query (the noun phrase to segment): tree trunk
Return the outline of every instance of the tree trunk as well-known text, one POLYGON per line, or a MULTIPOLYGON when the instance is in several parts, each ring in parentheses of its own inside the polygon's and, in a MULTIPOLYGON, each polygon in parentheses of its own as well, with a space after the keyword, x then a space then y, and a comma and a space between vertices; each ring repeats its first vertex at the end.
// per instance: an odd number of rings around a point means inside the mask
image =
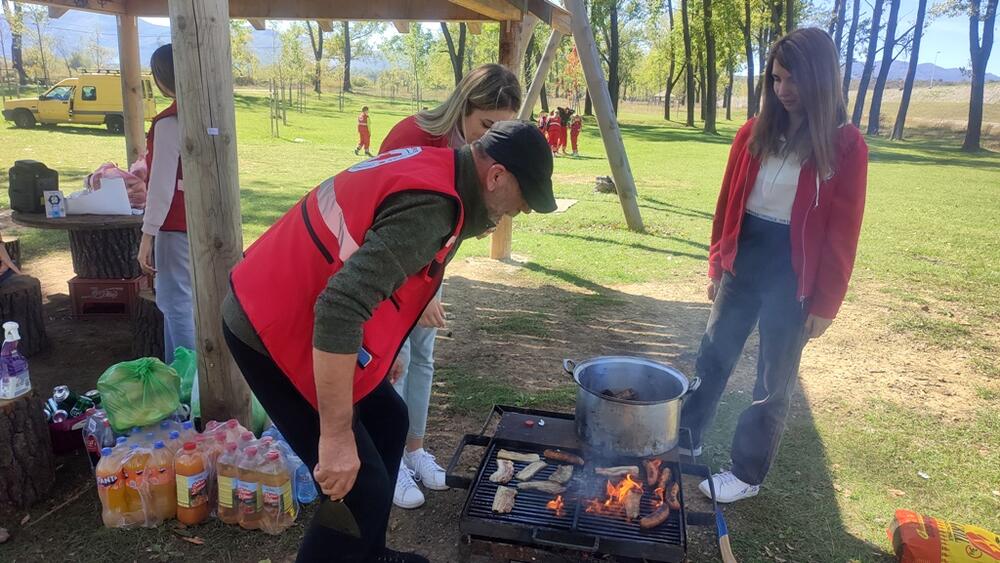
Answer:
POLYGON ((891 138, 895 140, 902 140, 904 136, 905 121, 911 96, 917 68, 926 10, 927 0, 918 0, 918 9, 910 58, 902 96, 891 138))
POLYGON ((137 261, 138 246, 141 236, 139 227, 122 228, 101 230, 69 230, 70 247, 74 271, 80 278, 93 279, 132 279, 142 274, 137 261))
POLYGON ((23 62, 22 41, 22 35, 20 26, 15 34, 14 22, 23 22, 22 9, 18 3, 3 0, 3 9, 10 29, 12 34, 11 57, 13 68, 18 72, 18 83, 22 86, 27 85, 28 81, 23 62), (11 11, 11 4, 13 7, 11 11))
POLYGON ((48 425, 43 414, 43 402, 37 390, 33 390, 12 400, 0 400, 0 508, 24 509, 45 498, 49 493, 55 481, 55 465, 48 425))
POLYGON ((151 290, 142 290, 139 294, 132 323, 133 329, 132 355, 136 358, 153 357, 163 360, 164 354, 163 316, 155 302, 155 296, 151 290))
POLYGON ((886 34, 884 43, 882 60, 875 84, 869 114, 869 122, 867 130, 867 135, 878 135, 880 131, 880 120, 881 104, 885 86, 892 61, 892 56, 896 41, 895 35, 900 4, 900 0, 890 0, 890 9, 887 22, 886 34))
POLYGON ((850 83, 852 79, 852 70, 856 36, 860 12, 860 0, 854 0, 853 7, 852 21, 848 36, 847 47, 845 51, 843 85, 843 95, 845 106, 848 104, 850 83))
POLYGON ((712 27, 712 0, 703 0, 703 14, 705 37, 707 83, 705 87, 705 93, 702 104, 705 109, 704 133, 717 134, 716 126, 718 69, 716 63, 716 52, 714 31, 712 27))
MULTIPOLYGON (((440 24, 448 49, 456 86, 461 80, 463 76, 463 66, 466 36, 466 26, 465 22, 459 22, 459 40, 457 48, 446 23, 442 21, 440 24)), ((532 42, 535 37, 532 36, 532 42)))
POLYGON ((764 25, 759 32, 758 37, 758 76, 754 88, 754 114, 759 113, 763 95, 764 75, 766 71, 766 58, 768 50, 768 36, 769 30, 764 25))
POLYGON ((881 22, 881 18, 883 6, 883 0, 875 0, 868 41, 867 57, 859 85, 852 116, 852 122, 856 127, 860 127, 867 90, 872 74, 878 43, 878 35, 881 22))
POLYGON ((963 143, 962 150, 968 152, 976 152, 980 150, 981 134, 983 114, 983 102, 986 67, 992 50, 998 0, 988 0, 981 45, 979 39, 979 24, 981 9, 981 0, 972 0, 972 11, 970 17, 970 56, 972 63, 972 82, 970 92, 969 114, 966 135, 963 143))
POLYGON ((8 237, 3 241, 3 245, 7 252, 12 262, 19 268, 21 268, 21 250, 19 237, 8 237))
POLYGON ((752 118, 756 112, 755 92, 754 81, 755 77, 753 49, 751 31, 752 23, 751 4, 751 0, 744 0, 744 13, 745 21, 741 23, 742 30, 744 41, 744 47, 747 63, 747 119, 752 118))
POLYGON ((835 21, 833 37, 838 53, 840 52, 842 44, 843 29, 845 24, 846 14, 846 6, 847 0, 837 0, 837 11, 835 17, 835 21))
POLYGON ((619 98, 621 86, 620 77, 620 35, 618 25, 618 2, 611 2, 609 13, 609 27, 610 41, 608 47, 608 87, 611 98, 613 110, 617 116, 619 105, 619 98))
POLYGON ((782 22, 786 21, 785 4, 784 0, 771 0, 771 31, 769 43, 772 42, 783 35, 783 29, 782 22))
POLYGON ((44 321, 45 317, 43 309, 42 294, 39 280, 26 275, 15 275, 7 280, 0 288, 0 317, 4 322, 9 321, 17 322, 20 329, 21 341, 17 349, 26 357, 30 357, 47 347, 48 343, 44 321))
POLYGON ((695 83, 694 74, 694 65, 692 59, 691 32, 689 23, 688 8, 687 6, 688 0, 681 0, 683 33, 685 52, 685 65, 687 69, 685 98, 687 103, 687 112, 686 125, 690 127, 694 126, 695 83))
POLYGON ((316 30, 319 38, 314 37, 311 22, 307 21, 306 23, 315 60, 314 92, 318 94, 322 94, 322 63, 324 44, 324 35, 322 29, 317 25, 316 30))
MULTIPOLYGON (((676 55, 671 42, 670 61, 664 96, 664 119, 669 121, 671 118, 671 96, 676 68, 676 55)), ((667 12, 669 20, 670 32, 672 34, 674 27, 672 0, 667 0, 667 12)))
POLYGON ((697 100, 699 104, 700 112, 700 119, 704 122, 706 119, 706 81, 706 73, 705 66, 702 61, 699 66, 698 72, 699 80, 697 92, 698 96, 697 100))
POLYGON ((44 80, 46 85, 50 85, 50 77, 45 56, 44 39, 40 24, 41 16, 35 16, 35 23, 38 40, 38 45, 44 80))
POLYGON ((344 62, 343 81, 342 92, 352 92, 350 72, 351 68, 351 39, 349 23, 348 21, 343 21, 343 45, 343 58, 344 62))
POLYGON ((588 88, 585 95, 585 107, 584 116, 593 116, 592 101, 589 92, 588 88))
MULTIPOLYGON (((548 104, 546 88, 544 83, 541 88, 540 95, 540 102, 542 111, 546 113, 550 112, 548 104)), ((589 108, 589 96, 587 100, 589 108)), ((585 114, 590 116, 590 113, 585 114)))
POLYGON ((785 27, 786 33, 791 31, 796 28, 795 12, 795 0, 785 0, 785 19, 786 25, 785 27))
POLYGON ((732 120, 732 97, 734 86, 735 70, 733 66, 729 66, 729 81, 725 96, 726 118, 727 122, 732 120))

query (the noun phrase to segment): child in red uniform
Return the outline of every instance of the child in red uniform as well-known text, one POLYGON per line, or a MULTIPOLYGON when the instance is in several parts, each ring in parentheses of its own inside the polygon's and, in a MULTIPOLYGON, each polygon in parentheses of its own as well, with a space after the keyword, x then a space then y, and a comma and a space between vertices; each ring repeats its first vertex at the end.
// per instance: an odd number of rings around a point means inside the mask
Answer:
POLYGON ((549 143, 554 154, 558 153, 559 148, 562 137, 562 132, 563 128, 555 111, 553 111, 550 116, 547 127, 548 137, 549 143))
POLYGON ((572 146, 572 156, 579 156, 578 151, 578 138, 582 125, 582 118, 579 114, 572 116, 572 123, 570 129, 570 135, 572 146))
POLYGON ((366 156, 373 156, 369 150, 371 138, 369 124, 368 106, 364 106, 362 109, 362 113, 358 115, 358 125, 359 141, 358 145, 354 151, 355 155, 359 155, 359 151, 363 146, 366 156))

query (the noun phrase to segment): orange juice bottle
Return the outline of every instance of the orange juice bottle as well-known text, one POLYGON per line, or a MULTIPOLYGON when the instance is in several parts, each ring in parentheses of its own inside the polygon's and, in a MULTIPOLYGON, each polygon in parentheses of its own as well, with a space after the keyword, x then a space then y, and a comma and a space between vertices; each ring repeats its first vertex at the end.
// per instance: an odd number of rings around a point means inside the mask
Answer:
POLYGON ((239 520, 240 526, 246 529, 259 529, 261 521, 261 503, 259 481, 260 477, 259 468, 258 452, 256 446, 248 446, 242 453, 238 463, 239 481, 237 487, 237 493, 239 500, 239 520))
POLYGON ((147 506, 144 501, 148 501, 148 491, 144 482, 146 467, 150 457, 150 450, 134 444, 125 455, 122 466, 122 473, 125 484, 126 501, 130 518, 135 523, 143 523, 146 518, 147 509, 152 507, 147 506))
POLYGON ((102 518, 105 526, 111 528, 121 527, 126 525, 125 515, 128 511, 124 481, 122 479, 120 456, 114 454, 112 448, 104 447, 101 452, 101 457, 95 469, 99 496, 102 503, 102 518))
POLYGON ((285 461, 277 450, 271 449, 265 455, 265 460, 259 471, 261 478, 262 512, 261 529, 270 534, 278 534, 291 526, 295 519, 296 509, 292 493, 292 483, 285 461))
POLYGON ((162 521, 173 519, 176 514, 177 505, 176 492, 176 482, 174 470, 174 455, 165 445, 163 441, 156 441, 146 471, 146 477, 150 487, 150 494, 154 513, 157 520, 162 521))
POLYGON ((220 519, 227 524, 239 524, 239 500, 237 494, 239 479, 238 458, 239 454, 237 443, 228 443, 224 452, 218 459, 216 468, 217 476, 218 507, 217 512, 220 519))
POLYGON ((174 461, 176 485, 177 506, 176 515, 178 520, 185 525, 193 525, 202 523, 208 519, 210 510, 208 494, 208 472, 205 458, 203 453, 198 451, 194 442, 186 442, 174 461))

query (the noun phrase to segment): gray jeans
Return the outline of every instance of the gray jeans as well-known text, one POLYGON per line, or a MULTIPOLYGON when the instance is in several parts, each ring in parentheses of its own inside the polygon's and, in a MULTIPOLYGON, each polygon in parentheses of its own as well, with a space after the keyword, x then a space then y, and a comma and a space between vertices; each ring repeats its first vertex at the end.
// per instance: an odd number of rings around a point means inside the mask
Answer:
POLYGON ((681 425, 691 429, 694 445, 701 445, 704 432, 714 419, 720 400, 748 337, 756 325, 760 333, 753 401, 740 415, 731 445, 732 472, 742 481, 755 485, 763 482, 777 453, 798 371, 802 351, 806 341, 804 334, 805 308, 797 299, 797 281, 792 268, 788 226, 745 215, 735 265, 736 275, 724 273, 696 359, 696 375, 701 378, 701 386, 683 405, 681 425))

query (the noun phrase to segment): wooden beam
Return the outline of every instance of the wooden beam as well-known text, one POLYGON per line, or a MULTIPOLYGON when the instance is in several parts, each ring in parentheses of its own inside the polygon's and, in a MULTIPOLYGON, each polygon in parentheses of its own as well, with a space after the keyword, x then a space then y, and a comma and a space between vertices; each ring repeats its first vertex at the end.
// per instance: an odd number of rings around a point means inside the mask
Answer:
POLYGON ((527 93, 524 99, 517 119, 526 120, 530 119, 534 106, 538 99, 543 86, 563 35, 558 30, 553 29, 527 93))
POLYGON ((493 20, 500 21, 519 21, 523 18, 523 13, 521 9, 503 0, 499 1, 493 0, 447 0, 452 3, 483 15, 493 20))
POLYGON ((67 10, 72 9, 100 13, 122 15, 127 14, 126 0, 23 0, 23 3, 27 3, 52 7, 67 10))
POLYGON ((317 24, 322 32, 330 33, 333 32, 334 21, 331 19, 317 19, 317 24))
POLYGON ((51 19, 57 19, 61 17, 70 10, 68 9, 70 8, 52 6, 48 6, 48 17, 51 19))
POLYGON ((523 0, 527 6, 528 11, 539 18, 543 22, 547 24, 552 28, 557 30, 564 35, 569 35, 572 33, 571 24, 571 16, 569 12, 548 0, 523 0))
POLYGON ((266 28, 266 19, 262 18, 247 18, 248 23, 257 31, 264 31, 266 28))
POLYGON ((117 16, 117 31, 123 105, 124 128, 126 152, 126 162, 130 165, 137 160, 145 151, 144 114, 144 101, 142 83, 137 18, 132 16, 117 16))
POLYGON ((481 22, 466 22, 467 28, 470 34, 475 35, 480 35, 482 31, 482 26, 481 22))
POLYGON ((236 142, 236 132, 228 4, 226 0, 169 0, 177 95, 180 100, 178 116, 181 139, 181 159, 184 172, 184 194, 188 225, 196 327, 196 342, 202 416, 204 420, 224 420, 235 416, 244 426, 251 427, 250 390, 228 351, 219 319, 223 298, 228 293, 230 269, 240 260, 243 251, 236 142))
MULTIPOLYGON (((511 25, 500 24, 499 59, 499 63, 519 74, 522 62, 519 58, 519 52, 517 48, 518 40, 521 29, 521 25, 511 25)), ((512 221, 510 217, 504 216, 496 227, 491 239, 491 259, 506 260, 510 258, 512 246, 512 221)))
POLYGON ((408 34, 410 29, 410 25, 408 21, 394 21, 393 24, 397 31, 401 34, 408 34))
POLYGON ((524 15, 524 17, 520 23, 520 29, 517 38, 516 46, 517 52, 518 67, 515 71, 520 79, 522 75, 522 68, 528 45, 533 34, 535 28, 539 22, 539 18, 529 13, 524 15))
POLYGON ((644 228, 637 202, 637 191, 617 120, 601 65, 593 33, 587 15, 583 0, 566 0, 566 5, 572 15, 573 36, 576 42, 577 50, 593 104, 620 201, 628 226, 631 230, 642 232, 644 228))

